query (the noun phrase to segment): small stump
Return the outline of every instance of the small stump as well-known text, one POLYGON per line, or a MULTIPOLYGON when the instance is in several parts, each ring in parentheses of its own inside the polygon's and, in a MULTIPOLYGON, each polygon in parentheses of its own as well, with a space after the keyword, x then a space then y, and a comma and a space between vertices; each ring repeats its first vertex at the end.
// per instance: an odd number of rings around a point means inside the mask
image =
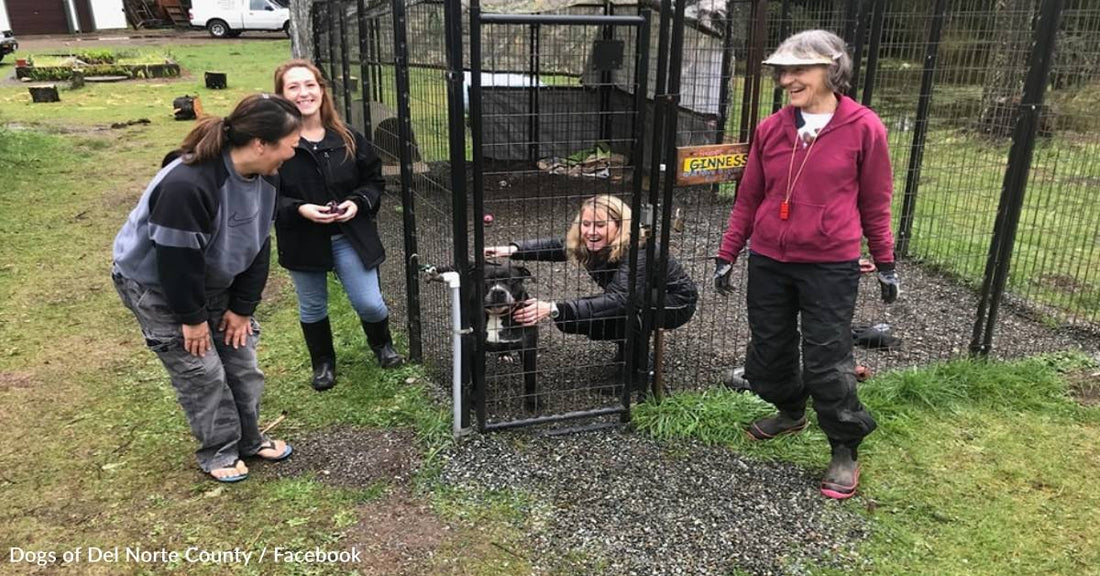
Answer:
POLYGON ((29 87, 30 94, 34 103, 60 102, 58 91, 56 85, 29 87))
POLYGON ((196 119, 203 114, 201 102, 198 96, 192 97, 187 95, 173 99, 173 115, 176 120, 191 120, 196 119))
POLYGON ((205 86, 209 89, 223 89, 227 88, 227 77, 226 73, 214 72, 205 72, 204 76, 205 78, 205 86))

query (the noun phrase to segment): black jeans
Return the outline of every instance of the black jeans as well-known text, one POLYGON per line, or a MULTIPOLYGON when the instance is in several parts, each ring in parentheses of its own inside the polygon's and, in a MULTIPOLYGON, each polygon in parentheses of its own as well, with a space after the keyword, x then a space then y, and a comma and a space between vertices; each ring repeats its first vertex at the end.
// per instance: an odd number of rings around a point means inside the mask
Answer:
POLYGON ((858 261, 831 263, 784 263, 750 252, 748 271, 747 309, 751 336, 745 367, 745 378, 760 397, 786 412, 800 412, 804 410, 807 398, 812 397, 820 426, 832 443, 854 446, 877 427, 875 421, 858 399, 850 328, 858 292, 859 276, 858 261), (802 361, 799 365, 800 344, 802 361))

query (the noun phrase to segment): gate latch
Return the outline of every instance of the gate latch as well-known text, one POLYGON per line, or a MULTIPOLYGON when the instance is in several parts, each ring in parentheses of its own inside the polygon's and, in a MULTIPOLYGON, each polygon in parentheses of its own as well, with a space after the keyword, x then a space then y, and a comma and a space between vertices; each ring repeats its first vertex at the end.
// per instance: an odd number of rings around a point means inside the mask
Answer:
POLYGON ((655 211, 652 204, 644 203, 641 205, 640 226, 645 229, 650 230, 655 227, 655 211))

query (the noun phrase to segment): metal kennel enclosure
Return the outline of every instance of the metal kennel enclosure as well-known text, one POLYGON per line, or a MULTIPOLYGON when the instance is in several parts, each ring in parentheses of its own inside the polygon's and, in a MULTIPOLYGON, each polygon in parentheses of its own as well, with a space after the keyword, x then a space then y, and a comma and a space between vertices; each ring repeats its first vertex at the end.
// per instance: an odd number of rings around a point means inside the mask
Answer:
MULTIPOLYGON (((850 96, 873 108, 887 127, 895 179, 894 225, 904 293, 901 304, 883 306, 871 275, 862 280, 856 324, 886 324, 905 345, 891 350, 857 349, 857 361, 875 371, 919 365, 963 355, 1008 357, 1073 348, 1100 352, 1100 203, 1100 131, 1093 113, 1100 75, 1100 10, 1086 0, 750 0, 574 4, 535 14, 500 14, 476 2, 332 0, 313 4, 313 56, 331 82, 339 111, 379 149, 392 182, 379 221, 390 259, 383 269, 384 292, 406 329, 409 353, 441 381, 447 377, 451 356, 448 300, 443 285, 429 281, 423 270, 446 265, 469 273, 462 301, 476 300, 486 262, 482 249, 521 240, 560 237, 570 228, 582 200, 601 193, 619 197, 630 207, 632 289, 626 306, 642 320, 618 338, 626 349, 644 345, 649 354, 617 356, 614 340, 594 342, 541 325, 537 369, 543 401, 533 413, 524 404, 521 366, 483 352, 487 331, 481 311, 463 316, 464 344, 474 357, 463 399, 466 420, 483 430, 596 418, 614 422, 629 417, 630 401, 620 385, 639 362, 649 369, 650 394, 720 386, 724 370, 742 363, 747 342, 743 262, 735 273, 740 292, 721 298, 711 288, 712 261, 736 193, 736 183, 680 187, 670 175, 678 147, 751 140, 755 123, 782 105, 782 92, 759 63, 786 36, 801 29, 825 28, 845 37, 856 70, 850 96), (671 332, 650 329, 660 324, 664 266, 674 257, 699 287, 699 306, 691 322, 671 332)), ((600 292, 580 267, 567 261, 530 261, 530 296, 547 300, 592 297, 600 292)))

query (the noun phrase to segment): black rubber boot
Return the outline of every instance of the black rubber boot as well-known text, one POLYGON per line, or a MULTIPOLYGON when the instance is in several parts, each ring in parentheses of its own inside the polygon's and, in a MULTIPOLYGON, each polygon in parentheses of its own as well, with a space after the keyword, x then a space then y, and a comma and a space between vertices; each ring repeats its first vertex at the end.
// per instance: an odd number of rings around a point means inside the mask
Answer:
POLYGON ((318 391, 323 391, 332 388, 336 382, 336 358, 333 345, 332 334, 329 318, 327 317, 320 321, 311 323, 300 323, 308 350, 310 354, 313 372, 311 386, 318 391))
POLYGON ((821 493, 828 498, 839 499, 847 499, 854 495, 858 486, 860 470, 858 459, 858 447, 842 444, 833 444, 832 449, 832 458, 823 478, 821 486, 821 493))
POLYGON ((746 433, 754 440, 768 440, 780 436, 799 432, 806 427, 807 421, 804 412, 798 413, 792 413, 780 411, 777 415, 759 420, 753 423, 746 429, 746 433))
POLYGON ((385 369, 401 366, 404 362, 404 358, 395 351, 392 345, 392 338, 389 330, 388 317, 378 322, 370 322, 362 321, 362 325, 370 347, 374 353, 379 365, 385 369))

